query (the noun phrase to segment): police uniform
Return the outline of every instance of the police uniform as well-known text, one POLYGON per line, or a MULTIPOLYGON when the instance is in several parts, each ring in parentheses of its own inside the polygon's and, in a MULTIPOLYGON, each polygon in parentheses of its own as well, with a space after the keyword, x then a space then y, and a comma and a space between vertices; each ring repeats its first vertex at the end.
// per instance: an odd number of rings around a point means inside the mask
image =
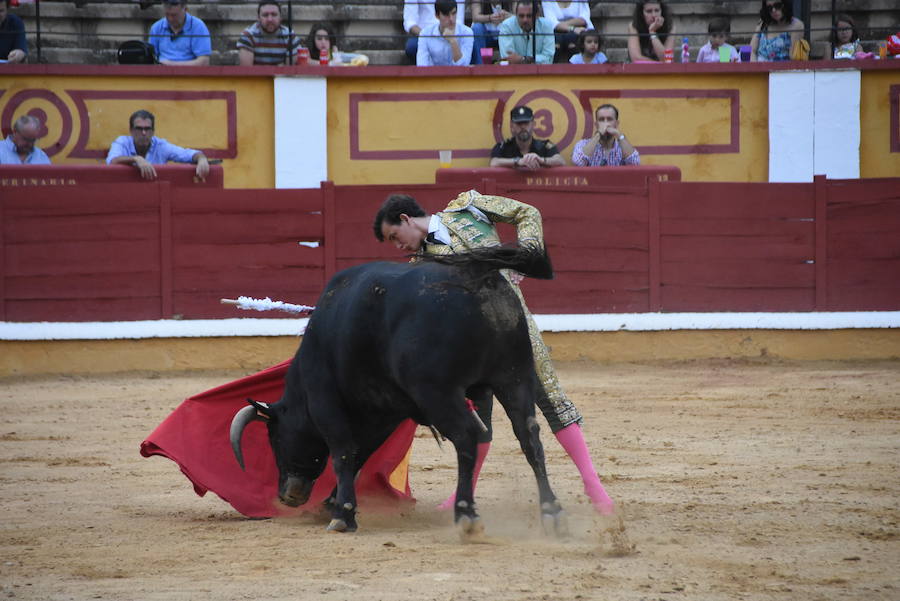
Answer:
MULTIPOLYGON (((515 138, 511 137, 506 139, 502 142, 496 144, 492 149, 491 154, 491 158, 522 158, 523 155, 515 138)), ((559 154, 559 150, 553 143, 548 140, 540 140, 533 137, 528 152, 532 152, 542 158, 549 158, 559 154)), ((533 120, 533 112, 528 106, 520 106, 513 109, 510 114, 510 118, 512 122, 528 122, 533 120)))
MULTIPOLYGON (((542 219, 539 211, 533 206, 500 196, 483 195, 474 190, 461 194, 443 210, 432 217, 422 251, 428 254, 450 254, 463 253, 479 247, 500 245, 501 241, 493 224, 499 222, 515 225, 517 232, 517 239, 520 244, 532 243, 543 247, 542 219)), ((576 407, 567 397, 560 384, 545 344, 518 285, 510 282, 522 306, 527 322, 537 373, 547 396, 536 401, 554 433, 573 423, 579 423, 583 420, 576 407)))

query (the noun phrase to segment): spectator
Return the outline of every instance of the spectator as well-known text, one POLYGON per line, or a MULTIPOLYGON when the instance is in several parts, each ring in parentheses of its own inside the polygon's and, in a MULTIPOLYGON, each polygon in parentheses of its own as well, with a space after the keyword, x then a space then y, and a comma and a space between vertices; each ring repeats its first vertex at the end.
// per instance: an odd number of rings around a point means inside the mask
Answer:
POLYGON ((511 2, 506 0, 498 2, 492 1, 476 1, 471 4, 472 18, 472 28, 474 36, 472 64, 481 64, 481 49, 489 47, 494 48, 499 48, 498 38, 499 26, 503 21, 511 16, 511 2))
POLYGON ((322 52, 326 53, 329 62, 330 62, 337 47, 335 30, 330 24, 322 22, 316 22, 311 27, 307 39, 307 44, 310 54, 310 64, 319 64, 322 52))
POLYGON ((352 66, 366 66, 369 61, 367 55, 340 51, 337 45, 337 40, 334 28, 329 23, 319 22, 313 24, 307 37, 307 44, 309 49, 311 65, 319 65, 323 50, 326 55, 328 63, 333 65, 340 64, 346 64, 352 66))
POLYGON ((469 65, 472 59, 473 33, 472 29, 457 21, 458 9, 455 0, 437 0, 434 4, 434 11, 437 22, 422 29, 417 50, 416 65, 421 66, 462 66, 469 65))
POLYGON ((154 164, 165 164, 170 161, 182 163, 196 163, 196 175, 204 181, 209 171, 209 162, 202 151, 182 148, 154 136, 155 126, 155 116, 146 110, 139 110, 130 115, 129 122, 130 135, 119 136, 112 144, 106 160, 107 164, 130 164, 139 169, 142 178, 153 181, 157 176, 154 164))
POLYGON ((587 0, 569 0, 565 1, 543 0, 541 4, 544 17, 550 22, 555 33, 555 40, 556 52, 554 58, 554 63, 567 63, 576 51, 576 42, 581 32, 594 28, 590 18, 590 7, 587 0))
POLYGON ((210 34, 204 22, 198 18, 187 13, 187 0, 164 0, 165 17, 151 25, 149 36, 149 42, 154 48, 158 63, 166 65, 193 66, 208 66, 211 52, 210 34))
POLYGON ((579 166, 607 166, 640 165, 640 157, 637 150, 619 129, 618 109, 610 104, 605 104, 598 107, 595 112, 595 130, 591 138, 581 140, 575 145, 572 156, 573 164, 579 166))
MULTIPOLYGON (((405 51, 410 64, 416 64, 417 59, 419 35, 423 29, 433 24, 437 21, 433 4, 423 0, 404 0, 403 21, 404 30, 411 36, 407 39, 405 51)), ((465 2, 456 2, 458 17, 463 24, 465 12, 465 2)))
POLYGON ((300 46, 300 38, 281 23, 281 7, 278 1, 263 1, 258 3, 258 21, 245 29, 237 43, 239 54, 239 62, 240 66, 263 65, 275 66, 293 63, 289 58, 294 56, 300 46))
POLYGON ((760 21, 751 40, 751 61, 769 62, 791 60, 791 48, 803 39, 803 22, 793 17, 792 2, 779 0, 762 0, 762 7, 760 11, 760 21))
POLYGON ((601 39, 599 32, 593 29, 585 29, 579 35, 576 44, 577 52, 570 57, 569 62, 572 64, 602 64, 607 62, 607 57, 604 53, 600 51, 601 39))
POLYGON ((673 18, 669 7, 662 1, 656 2, 640 1, 636 3, 632 21, 628 27, 629 36, 628 41, 629 57, 632 63, 651 62, 665 62, 668 54, 670 63, 676 35, 673 18))
POLYGON ((10 164, 14 165, 23 164, 48 165, 52 162, 44 151, 35 146, 36 141, 42 137, 42 122, 37 118, 30 115, 23 115, 14 122, 13 133, 0 143, 0 164, 10 164))
POLYGON ((0 4, 0 62, 17 63, 24 62, 27 54, 27 46, 24 23, 18 16, 9 12, 9 0, 3 0, 0 4))
POLYGON ((710 21, 708 25, 709 41, 699 51, 696 60, 697 63, 706 62, 740 62, 740 55, 737 49, 733 46, 727 43, 727 39, 730 32, 730 24, 728 20, 724 18, 715 18, 710 21), (723 56, 727 56, 728 60, 722 60, 723 56))
POLYGON ((853 20, 849 15, 843 14, 838 14, 835 19, 835 24, 831 34, 831 42, 833 49, 833 59, 854 59, 858 53, 865 53, 859 41, 859 35, 853 20))
POLYGON ((522 64, 529 63, 552 64, 555 51, 553 29, 549 21, 542 17, 538 16, 536 26, 533 11, 533 4, 529 2, 519 2, 516 6, 515 15, 502 22, 500 26, 499 39, 500 54, 502 59, 506 60, 511 64, 522 64))
POLYGON ((548 140, 538 140, 533 137, 534 122, 532 109, 527 106, 519 106, 512 110, 510 116, 510 130, 513 136, 501 142, 496 144, 491 151, 490 167, 506 167, 518 169, 534 170, 543 167, 565 166, 565 162, 555 145, 548 140))

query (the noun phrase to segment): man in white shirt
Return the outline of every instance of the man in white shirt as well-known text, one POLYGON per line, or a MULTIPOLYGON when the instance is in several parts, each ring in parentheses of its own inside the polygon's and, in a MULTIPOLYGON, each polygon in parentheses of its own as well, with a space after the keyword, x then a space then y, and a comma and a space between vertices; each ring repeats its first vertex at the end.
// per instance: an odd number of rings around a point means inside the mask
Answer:
POLYGON ((457 21, 458 15, 458 9, 455 0, 437 0, 434 4, 437 22, 422 29, 417 51, 416 64, 420 66, 462 66, 469 65, 472 57, 473 35, 472 29, 457 21))
MULTIPOLYGON (((417 0, 404 0, 403 23, 404 30, 410 35, 406 44, 406 54, 411 64, 416 64, 418 44, 418 36, 424 28, 437 22, 435 15, 434 5, 430 2, 417 0)), ((457 14, 460 22, 464 22, 465 8, 465 1, 456 3, 457 7, 457 14)))

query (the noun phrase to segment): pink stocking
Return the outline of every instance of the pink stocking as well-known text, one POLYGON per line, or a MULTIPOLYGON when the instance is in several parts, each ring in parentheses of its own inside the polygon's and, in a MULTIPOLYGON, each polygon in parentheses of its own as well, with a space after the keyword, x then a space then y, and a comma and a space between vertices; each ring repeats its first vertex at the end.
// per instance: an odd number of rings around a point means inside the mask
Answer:
MULTIPOLYGON (((479 443, 477 446, 477 454, 473 474, 473 494, 477 483, 480 472, 491 445, 491 442, 479 443)), ((448 510, 453 508, 456 500, 455 493, 453 493, 443 502, 436 507, 440 510, 448 510)))
POLYGON ((602 515, 608 515, 612 513, 614 504, 606 492, 593 465, 582 431, 576 422, 554 433, 560 444, 566 451, 579 471, 584 484, 584 489, 595 509, 602 515))

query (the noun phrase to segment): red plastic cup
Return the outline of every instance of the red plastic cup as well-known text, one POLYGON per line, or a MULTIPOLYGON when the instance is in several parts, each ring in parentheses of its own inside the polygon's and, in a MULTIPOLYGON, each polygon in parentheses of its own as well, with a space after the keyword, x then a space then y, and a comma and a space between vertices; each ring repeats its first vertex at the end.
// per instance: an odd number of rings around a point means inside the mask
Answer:
POLYGON ((328 65, 329 63, 328 51, 326 50, 321 50, 319 58, 319 61, 320 65, 328 65))
POLYGON ((480 52, 483 64, 488 65, 492 64, 493 60, 493 48, 491 47, 480 48, 480 52))
POLYGON ((310 56, 308 49, 302 47, 298 49, 296 61, 297 65, 308 65, 310 56))

